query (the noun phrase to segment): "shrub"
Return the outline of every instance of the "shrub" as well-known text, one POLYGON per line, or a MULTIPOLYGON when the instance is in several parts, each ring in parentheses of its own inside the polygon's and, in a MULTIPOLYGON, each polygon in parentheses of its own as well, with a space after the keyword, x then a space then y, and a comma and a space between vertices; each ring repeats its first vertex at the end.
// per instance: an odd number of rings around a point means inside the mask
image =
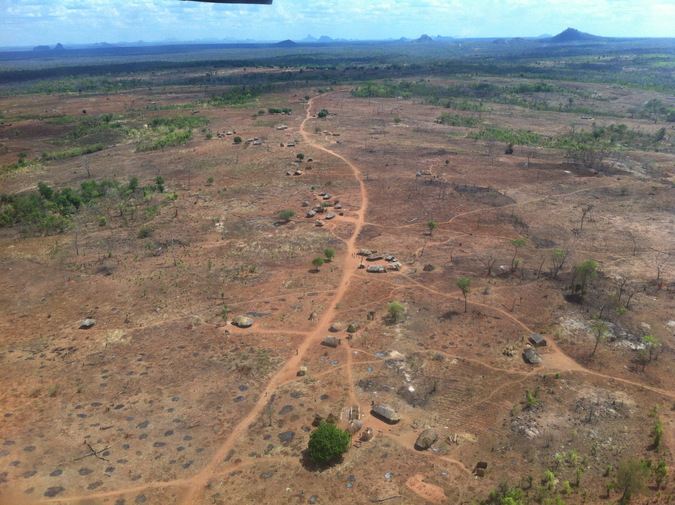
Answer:
POLYGON ((321 464, 325 464, 340 456, 348 450, 350 442, 350 436, 345 432, 333 424, 324 422, 310 435, 308 446, 309 457, 314 461, 321 464))
POLYGON ((151 235, 151 231, 147 228, 141 228, 138 233, 138 238, 146 238, 150 236, 151 235))
POLYGON ((405 320, 405 307, 399 302, 394 301, 387 304, 388 315, 391 321, 395 323, 401 322, 405 320))
POLYGON ((289 209, 281 211, 278 215, 279 219, 284 221, 288 221, 295 215, 295 211, 290 209, 289 209))
POLYGON ((233 140, 235 144, 239 144, 242 143, 242 138, 239 136, 235 136, 233 140))

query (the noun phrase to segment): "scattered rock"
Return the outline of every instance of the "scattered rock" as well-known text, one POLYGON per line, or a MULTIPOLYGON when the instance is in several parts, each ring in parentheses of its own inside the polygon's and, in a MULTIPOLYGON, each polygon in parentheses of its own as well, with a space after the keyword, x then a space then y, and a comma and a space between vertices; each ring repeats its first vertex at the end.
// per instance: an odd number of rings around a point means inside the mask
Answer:
POLYGON ((423 266, 423 271, 428 272, 433 271, 437 268, 433 265, 431 264, 427 264, 423 266))
POLYGON ((96 324, 96 320, 90 317, 87 317, 81 324, 79 328, 79 329, 83 329, 85 330, 89 329, 95 325, 96 324))

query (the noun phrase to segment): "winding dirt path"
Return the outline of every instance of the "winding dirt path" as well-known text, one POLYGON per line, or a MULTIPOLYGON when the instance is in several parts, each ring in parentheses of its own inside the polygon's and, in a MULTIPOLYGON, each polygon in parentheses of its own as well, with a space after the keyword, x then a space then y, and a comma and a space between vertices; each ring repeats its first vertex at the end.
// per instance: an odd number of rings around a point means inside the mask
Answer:
MULTIPOLYGON (((234 428, 231 433, 218 449, 212 458, 200 472, 193 477, 187 487, 185 496, 181 502, 184 505, 196 505, 199 501, 199 493, 215 475, 216 469, 225 456, 244 435, 249 425, 258 418, 267 404, 268 398, 280 385, 296 375, 297 369, 310 348, 318 344, 326 333, 336 313, 335 305, 342 300, 357 269, 359 261, 356 256, 355 242, 364 224, 364 219, 368 204, 368 200, 360 169, 347 159, 327 148, 313 142, 305 129, 305 125, 311 118, 312 106, 316 97, 309 101, 305 117, 300 127, 300 133, 308 145, 337 158, 349 166, 359 184, 361 203, 353 222, 354 228, 350 237, 345 241, 346 249, 343 259, 342 277, 333 297, 313 330, 307 333, 295 356, 292 356, 270 381, 267 386, 261 393, 259 400, 246 416, 234 428)), ((351 358, 352 350, 346 345, 348 354, 349 373, 351 373, 351 358)), ((350 400, 356 404, 356 399, 352 388, 350 388, 350 400)))

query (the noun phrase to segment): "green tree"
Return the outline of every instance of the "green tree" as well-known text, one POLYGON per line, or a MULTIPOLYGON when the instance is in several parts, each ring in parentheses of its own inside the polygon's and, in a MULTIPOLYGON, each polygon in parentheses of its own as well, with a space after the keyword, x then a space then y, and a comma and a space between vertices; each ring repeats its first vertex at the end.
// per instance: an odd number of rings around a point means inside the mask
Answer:
POLYGON ((242 138, 240 136, 235 136, 233 140, 234 143, 237 144, 243 143, 241 142, 243 141, 242 138))
POLYGON ((644 490, 647 477, 649 476, 649 469, 645 463, 630 457, 630 459, 621 463, 616 472, 616 487, 622 492, 621 503, 628 503, 633 496, 639 494, 644 490))
POLYGON ((402 121, 403 120, 399 117, 395 117, 397 118, 394 118, 394 123, 396 124, 400 124, 402 121))
POLYGON ((326 257, 326 261, 330 262, 334 259, 335 255, 335 250, 329 248, 324 250, 324 254, 326 257))
POLYGON ((654 471, 655 481, 658 489, 664 483, 668 481, 669 473, 666 461, 660 461, 654 471))
POLYGON ((471 282, 471 278, 465 277, 461 277, 454 280, 457 286, 463 294, 465 305, 465 314, 468 310, 467 301, 467 296, 470 292, 471 282))
POLYGON ((589 356, 590 359, 595 353, 600 343, 604 342, 609 331, 607 324, 603 321, 599 319, 596 319, 591 322, 591 330, 594 336, 595 340, 595 345, 593 350, 589 356))
POLYGON ((559 272, 564 265, 566 261, 567 257, 567 252, 561 248, 556 248, 553 252, 551 256, 551 260, 552 264, 551 273, 554 279, 556 279, 559 272))
POLYGON ((318 271, 325 261, 324 259, 320 257, 316 257, 312 262, 312 264, 316 269, 318 271))
POLYGON ((401 322, 405 320, 405 309, 404 305, 399 302, 394 301, 387 304, 388 315, 390 320, 395 323, 401 322))
POLYGON ((305 156, 303 153, 298 153, 296 156, 298 160, 303 160, 305 156))
POLYGON ((327 109, 323 109, 317 114, 318 118, 325 118, 330 114, 328 110, 327 109))
POLYGON ((295 211, 290 209, 286 209, 288 210, 282 210, 278 215, 279 219, 286 222, 290 221, 293 216, 295 215, 295 211))
POLYGON ((657 359, 660 352, 662 348, 661 342, 656 338, 651 335, 647 335, 643 337, 642 341, 648 353, 650 362, 657 359))
POLYGON ((664 431, 661 420, 657 419, 652 430, 651 435, 653 439, 653 446, 656 450, 660 449, 663 439, 664 431))
POLYGON ((527 242, 527 238, 520 238, 516 239, 511 239, 510 242, 513 247, 514 245, 514 253, 511 264, 511 272, 515 272, 519 262, 516 258, 519 250, 520 249, 525 246, 527 242))
POLYGON ((491 491, 485 503, 487 505, 524 505, 530 501, 526 499, 525 492, 521 489, 517 487, 510 487, 507 482, 501 482, 497 490, 491 491))
POLYGON ((311 459, 316 463, 325 464, 330 462, 344 453, 348 450, 350 442, 350 436, 345 432, 331 423, 323 422, 319 426, 315 431, 311 433, 308 445, 308 452, 311 459))
POLYGON ((575 269, 574 279, 576 282, 577 278, 579 282, 579 287, 582 296, 586 293, 586 289, 588 281, 593 278, 597 277, 597 264, 594 260, 588 259, 576 266, 575 269))
POLYGON ((134 191, 139 187, 139 180, 137 177, 133 177, 130 181, 128 185, 128 189, 133 192, 134 191))
POLYGON ((39 182, 38 185, 38 189, 41 196, 46 200, 51 200, 53 196, 54 192, 53 191, 47 184, 43 182, 39 182))
POLYGON ((433 230, 437 227, 437 223, 433 221, 431 221, 427 223, 427 225, 429 229, 429 233, 430 237, 433 233, 433 230))
POLYGON ((164 181, 163 177, 159 176, 157 176, 155 181, 156 183, 157 190, 161 193, 165 192, 164 191, 164 181))

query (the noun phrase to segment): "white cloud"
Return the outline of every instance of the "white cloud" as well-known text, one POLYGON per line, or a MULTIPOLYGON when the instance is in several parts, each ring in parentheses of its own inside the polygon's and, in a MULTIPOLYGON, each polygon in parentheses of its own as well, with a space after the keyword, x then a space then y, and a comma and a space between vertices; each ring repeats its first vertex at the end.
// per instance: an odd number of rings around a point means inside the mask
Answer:
POLYGON ((672 21, 675 17, 675 5, 663 0, 492 0, 373 0, 367 3, 350 0, 275 0, 272 6, 221 5, 166 0, 0 0, 0 45, 29 45, 62 43, 109 42, 172 38, 183 40, 202 38, 249 38, 264 40, 300 39, 308 34, 357 39, 416 37, 422 34, 483 37, 534 36, 544 33, 556 33, 569 26, 600 35, 613 36, 672 36, 672 21))

